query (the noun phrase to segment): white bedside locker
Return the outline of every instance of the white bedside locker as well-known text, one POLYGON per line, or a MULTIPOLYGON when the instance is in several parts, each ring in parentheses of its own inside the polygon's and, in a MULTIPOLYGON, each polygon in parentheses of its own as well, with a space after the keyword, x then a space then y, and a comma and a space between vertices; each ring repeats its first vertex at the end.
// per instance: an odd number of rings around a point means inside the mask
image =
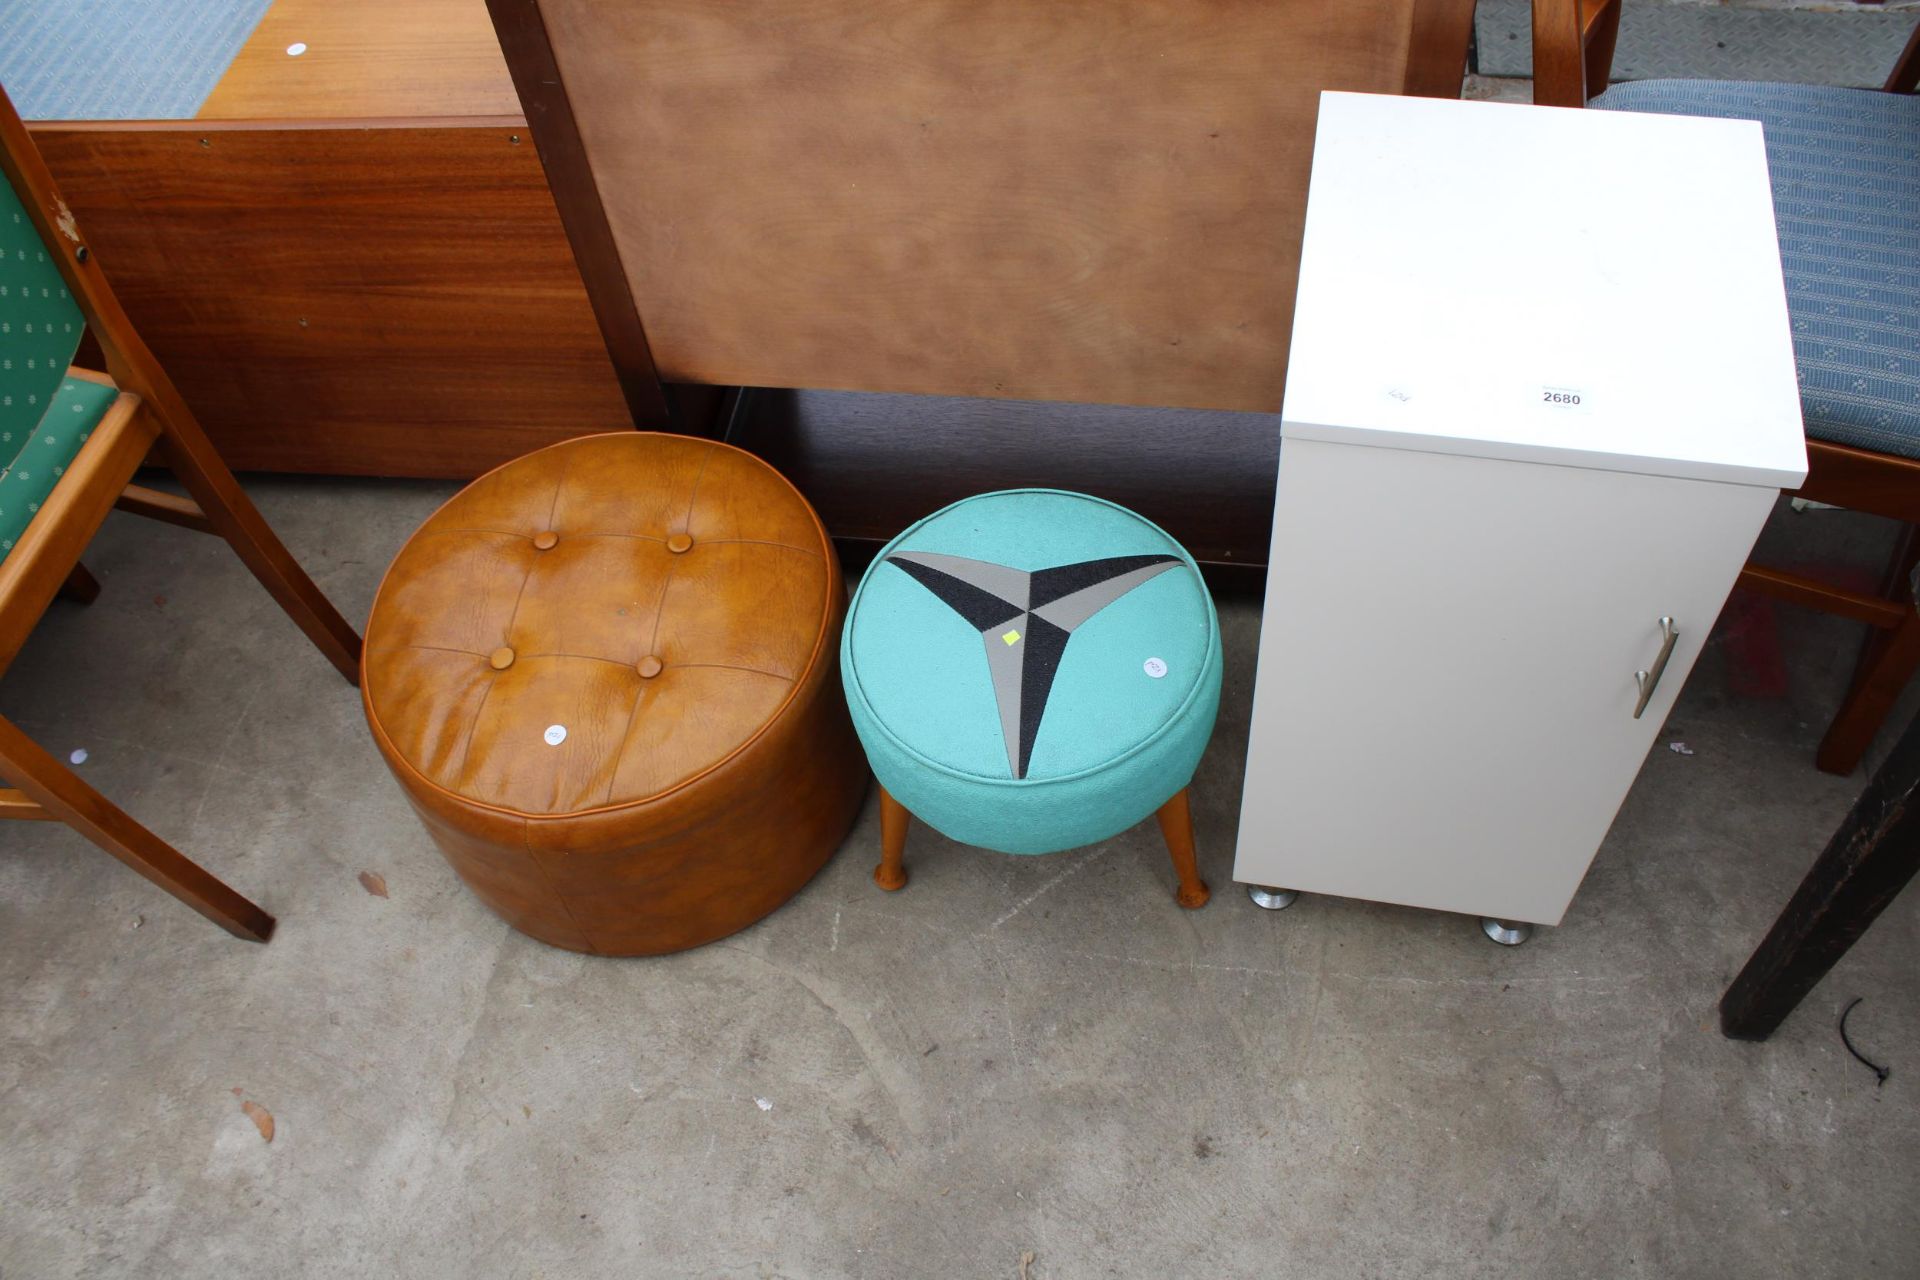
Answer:
POLYGON ((1475 914, 1496 941, 1522 941, 1530 924, 1561 921, 1781 489, 1805 478, 1805 445, 1761 129, 1755 123, 1326 92, 1321 101, 1282 425, 1276 509, 1235 875, 1274 907, 1303 890, 1475 914))

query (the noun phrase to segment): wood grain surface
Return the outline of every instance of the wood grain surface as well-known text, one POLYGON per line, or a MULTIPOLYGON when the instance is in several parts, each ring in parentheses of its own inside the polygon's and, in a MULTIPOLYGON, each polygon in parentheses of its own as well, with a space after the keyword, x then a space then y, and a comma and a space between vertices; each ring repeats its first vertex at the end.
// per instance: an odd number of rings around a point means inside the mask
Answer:
POLYGON ((519 114, 520 107, 482 0, 276 0, 199 111, 200 119, 288 119, 493 116, 519 114), (287 49, 298 42, 307 46, 300 56, 288 56, 287 49))
MULTIPOLYGON (((1006 0, 752 0, 726 5, 664 0, 644 5, 545 0, 539 6, 660 373, 671 380, 1271 411, 1280 404, 1314 120, 1322 88, 1400 92, 1407 84, 1418 1, 1141 0, 1074 6, 1006 0)), ((1465 22, 1422 19, 1421 30, 1464 42, 1465 22)))
POLYGON ((686 429, 675 417, 659 377, 640 315, 599 195, 594 173, 585 153, 568 94, 564 91, 538 0, 489 0, 489 10, 528 120, 536 126, 533 136, 570 245, 635 426, 686 429))
POLYGON ((1581 0, 1532 0, 1533 100, 1538 106, 1583 107, 1590 94, 1605 88, 1607 67, 1592 68, 1589 58, 1588 17, 1612 3, 1583 4, 1581 0))
POLYGON ((1809 476, 1797 493, 1811 499, 1913 523, 1920 523, 1920 461, 1811 438, 1808 442, 1809 476))
POLYGON ((122 302, 233 467, 330 473, 465 477, 561 438, 630 425, 627 412, 525 126, 503 122, 251 125, 186 122, 152 125, 42 125, 34 134, 122 302))
POLYGON ((1475 7, 1475 0, 1420 0, 1415 6, 1403 92, 1408 95, 1459 98, 1465 74, 1475 7))

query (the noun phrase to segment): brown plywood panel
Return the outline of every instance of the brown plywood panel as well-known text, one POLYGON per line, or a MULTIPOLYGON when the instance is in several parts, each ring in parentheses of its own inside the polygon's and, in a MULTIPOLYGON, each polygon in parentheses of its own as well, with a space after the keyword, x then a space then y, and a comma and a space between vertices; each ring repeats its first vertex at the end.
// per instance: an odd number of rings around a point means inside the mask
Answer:
POLYGON ((200 119, 288 119, 487 116, 518 115, 520 107, 483 0, 275 0, 199 112, 200 119), (307 46, 297 58, 286 53, 296 42, 307 46))
POLYGON ((660 374, 678 380, 1273 411, 1280 403, 1317 97, 1325 88, 1399 93, 1407 84, 1416 0, 1128 0, 1079 5, 1007 0, 649 0, 541 0, 542 14, 660 374))
POLYGON ((251 127, 189 122, 163 125, 43 125, 34 135, 101 265, 133 320, 233 467, 325 473, 461 477, 570 436, 631 424, 532 145, 517 122, 459 127, 251 127))

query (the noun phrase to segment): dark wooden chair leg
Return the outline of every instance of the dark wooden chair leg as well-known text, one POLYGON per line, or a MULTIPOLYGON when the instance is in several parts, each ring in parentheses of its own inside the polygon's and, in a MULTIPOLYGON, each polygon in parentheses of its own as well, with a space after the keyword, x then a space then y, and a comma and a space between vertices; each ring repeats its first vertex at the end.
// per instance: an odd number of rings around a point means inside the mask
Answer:
POLYGON ((58 592, 60 597, 84 605, 93 603, 101 593, 101 585, 84 565, 76 562, 58 592))
POLYGON ((263 943, 271 937, 275 924, 273 917, 160 839, 107 800, 4 718, 0 718, 0 774, 49 814, 67 823, 119 860, 235 936, 263 943))
POLYGON ((1210 890, 1198 873, 1188 788, 1183 788, 1158 809, 1156 815, 1178 879, 1176 899, 1183 908, 1196 909, 1205 906, 1210 899, 1210 890))
POLYGON ((1920 719, 1911 724, 1812 866, 1788 904, 1720 1001, 1722 1031, 1731 1038, 1761 1041, 1771 1034, 1920 869, 1920 719))
POLYGON ((358 685, 361 639, 278 538, 196 424, 173 423, 164 439, 169 463, 214 530, 223 537, 283 609, 350 683, 358 685))
POLYGON ((879 787, 882 828, 882 860, 873 873, 874 882, 885 891, 897 891, 905 886, 908 878, 903 866, 903 855, 911 814, 883 787, 879 787))

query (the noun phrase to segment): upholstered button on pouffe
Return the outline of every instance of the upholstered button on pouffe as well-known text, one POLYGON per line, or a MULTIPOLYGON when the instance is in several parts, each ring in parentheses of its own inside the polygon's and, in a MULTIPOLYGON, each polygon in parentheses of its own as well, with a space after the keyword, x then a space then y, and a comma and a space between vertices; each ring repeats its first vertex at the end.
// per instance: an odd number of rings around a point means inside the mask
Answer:
POLYGON ((1048 490, 1021 490, 974 496, 924 519, 893 540, 868 567, 848 613, 841 661, 854 723, 883 793, 883 860, 874 877, 884 889, 905 885, 902 857, 909 813, 956 841, 1011 853, 1046 853, 1107 839, 1157 812, 1178 875, 1180 904, 1197 908, 1208 896, 1196 870, 1187 789, 1213 728, 1221 689, 1221 642, 1212 601, 1192 557, 1161 529, 1122 507, 1084 495, 1048 490))
POLYGON ((840 844, 857 813, 867 779, 842 696, 836 651, 845 595, 835 556, 817 517, 789 483, 755 457, 722 444, 674 436, 626 432, 563 442, 486 474, 430 517, 401 550, 380 588, 368 625, 362 676, 366 714, 379 749, 442 853, 469 887, 516 928, 559 947, 611 955, 659 954, 709 942, 755 922, 796 893, 840 844))

